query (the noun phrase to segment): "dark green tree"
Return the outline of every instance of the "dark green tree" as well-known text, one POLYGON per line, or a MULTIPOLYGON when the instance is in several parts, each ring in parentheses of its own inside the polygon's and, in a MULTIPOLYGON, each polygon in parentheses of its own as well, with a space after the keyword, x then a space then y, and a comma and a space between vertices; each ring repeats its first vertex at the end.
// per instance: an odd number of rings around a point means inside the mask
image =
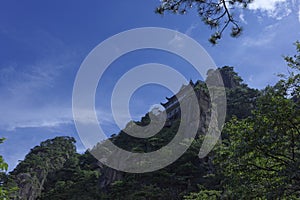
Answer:
POLYGON ((67 199, 70 200, 83 199, 90 200, 99 199, 103 199, 101 193, 101 189, 99 186, 99 178, 100 174, 99 167, 95 163, 98 161, 87 152, 81 155, 77 154, 69 158, 61 169, 54 172, 48 175, 41 197, 38 199, 43 200, 50 200, 54 199, 61 200, 67 199))
POLYGON ((49 175, 62 168, 67 161, 75 156, 76 156, 75 140, 74 138, 65 136, 66 137, 58 137, 44 141, 40 145, 33 148, 26 156, 24 160, 20 162, 17 166, 10 174, 9 178, 20 188, 18 192, 18 196, 22 199, 37 199, 41 194, 49 175))

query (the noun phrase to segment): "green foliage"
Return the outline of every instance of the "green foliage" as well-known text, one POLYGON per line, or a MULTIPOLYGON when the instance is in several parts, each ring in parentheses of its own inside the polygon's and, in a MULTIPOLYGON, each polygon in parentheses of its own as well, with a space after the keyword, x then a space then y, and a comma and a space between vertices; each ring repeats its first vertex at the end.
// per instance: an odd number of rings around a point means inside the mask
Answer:
MULTIPOLYGON (((251 115, 251 111, 256 108, 256 100, 261 94, 260 90, 250 88, 245 84, 243 83, 243 79, 234 71, 233 67, 227 66, 221 67, 223 68, 218 68, 218 72, 219 72, 222 78, 223 84, 226 90, 227 108, 226 121, 230 120, 234 115, 239 119, 245 118, 251 115)), ((214 83, 219 81, 213 79, 219 76, 217 76, 215 71, 209 71, 208 76, 206 82, 214 83)))
MULTIPOLYGON (((8 164, 4 162, 3 156, 0 155, 0 171, 2 171, 0 172, 7 171, 8 167, 8 164)), ((4 142, 5 138, 0 138, 0 144, 4 142)))
POLYGON ((230 24, 231 26, 231 36, 236 37, 240 35, 242 31, 242 26, 241 28, 237 20, 235 19, 234 14, 234 10, 242 7, 245 8, 254 0, 232 0, 228 1, 210 0, 166 0, 162 0, 160 6, 156 8, 156 13, 160 14, 164 14, 166 12, 170 12, 176 14, 186 14, 190 9, 195 7, 199 16, 205 24, 215 31, 212 35, 209 40, 212 44, 216 44, 219 39, 221 39, 223 33, 230 24))
POLYGON ((71 158, 76 155, 76 150, 74 145, 75 139, 71 137, 55 137, 57 138, 47 140, 43 142, 38 146, 34 147, 25 157, 24 161, 20 162, 14 170, 10 174, 9 180, 7 184, 16 184, 20 188, 18 193, 20 199, 25 199, 29 196, 34 199, 40 197, 43 187, 49 175, 62 168, 67 160, 71 158))
POLYGON ((101 199, 101 193, 100 189, 98 185, 100 174, 99 170, 94 170, 95 167, 92 165, 95 161, 95 159, 91 160, 89 153, 86 153, 82 155, 76 155, 68 159, 65 163, 62 169, 56 171, 48 175, 46 184, 44 185, 44 189, 42 195, 39 199, 44 200, 48 200, 54 199, 61 200, 66 199, 70 200, 83 199, 91 200, 96 199, 101 199))
POLYGON ((244 86, 245 87, 247 85, 243 85, 243 79, 235 72, 233 67, 227 66, 225 66, 221 68, 218 68, 218 70, 222 77, 224 84, 225 87, 228 88, 232 88, 240 86, 244 86))
MULTIPOLYGON (((257 105, 251 116, 241 120, 236 118, 227 123, 223 131, 228 137, 222 144, 216 148, 214 162, 217 169, 216 175, 221 181, 220 187, 223 191, 223 198, 236 199, 236 198, 249 199, 296 199, 300 197, 300 115, 298 96, 299 86, 299 65, 292 57, 286 57, 289 66, 292 67, 295 71, 282 79, 273 87, 268 87, 262 91, 262 95, 258 98, 257 105)), ((299 43, 296 43, 299 54, 299 43)), ((295 60, 300 57, 294 56, 295 60)))
POLYGON ((38 146, 34 147, 21 163, 19 163, 12 173, 12 175, 22 173, 26 173, 28 172, 34 174, 32 175, 37 175, 37 171, 32 169, 32 165, 37 169, 48 171, 54 170, 62 167, 63 163, 72 155, 76 154, 76 150, 74 145, 75 139, 71 137, 55 137, 57 138, 47 140, 43 142, 38 146))
POLYGON ((248 117, 252 115, 252 110, 256 109, 257 99, 261 94, 262 93, 258 90, 243 86, 240 86, 227 91, 226 95, 227 101, 227 112, 226 121, 230 120, 234 116, 238 118, 239 119, 243 119, 248 117))
POLYGON ((221 198, 221 191, 213 190, 207 190, 202 187, 200 187, 200 191, 196 193, 195 192, 191 193, 183 198, 185 199, 183 200, 217 200, 221 198))
MULTIPOLYGON (((7 190, 3 188, 3 181, 5 174, 2 173, 3 171, 7 171, 8 167, 7 163, 5 163, 3 158, 0 154, 0 172, 3 174, 1 174, 0 183, 0 199, 7 199, 8 197, 8 192, 7 190)), ((5 140, 4 138, 0 138, 0 144, 3 143, 4 139, 5 140)))
MULTIPOLYGON (((7 176, 6 172, 8 169, 8 165, 4 160, 2 156, 0 156, 0 199, 3 200, 10 199, 14 197, 16 192, 19 189, 15 186, 17 185, 10 184, 10 185, 5 184, 8 180, 9 177, 7 176)), ((5 138, 0 138, 0 144, 4 142, 5 138)))
POLYGON ((285 79, 283 80, 282 80, 278 83, 281 87, 283 91, 284 91, 288 94, 294 97, 294 99, 295 99, 299 100, 300 96, 300 73, 299 75, 300 67, 300 43, 298 40, 294 45, 296 46, 297 54, 293 56, 285 56, 284 58, 291 70, 289 72, 288 76, 282 75, 283 74, 279 75, 285 79))

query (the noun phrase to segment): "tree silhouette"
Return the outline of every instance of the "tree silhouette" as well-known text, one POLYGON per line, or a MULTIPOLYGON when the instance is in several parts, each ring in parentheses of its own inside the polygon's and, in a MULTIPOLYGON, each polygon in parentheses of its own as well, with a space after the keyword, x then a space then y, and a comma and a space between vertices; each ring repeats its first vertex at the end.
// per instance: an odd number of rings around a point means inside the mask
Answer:
POLYGON ((239 25, 239 21, 234 17, 234 11, 243 8, 247 8, 249 3, 253 2, 253 0, 162 0, 160 5, 156 9, 156 13, 160 14, 164 14, 166 12, 170 12, 176 14, 186 14, 188 10, 189 10, 195 7, 202 21, 212 29, 215 30, 211 36, 209 40, 212 44, 216 44, 217 40, 221 39, 223 33, 231 24, 231 36, 236 37, 240 35, 242 31, 242 27, 239 25))

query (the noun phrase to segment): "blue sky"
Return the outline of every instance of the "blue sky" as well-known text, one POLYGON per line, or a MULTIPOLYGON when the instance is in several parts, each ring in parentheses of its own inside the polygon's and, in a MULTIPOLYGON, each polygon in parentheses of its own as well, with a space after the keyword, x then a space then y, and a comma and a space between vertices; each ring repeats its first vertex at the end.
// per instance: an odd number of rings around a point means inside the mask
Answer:
MULTIPOLYGON (((294 53, 293 43, 300 38, 300 0, 257 0, 251 5, 249 10, 239 10, 235 14, 244 28, 243 34, 237 39, 232 38, 225 33, 224 37, 217 46, 212 46, 207 40, 212 32, 202 24, 195 11, 191 10, 186 16, 167 14, 162 17, 154 13, 155 8, 160 2, 156 0, 104 1, 94 0, 88 1, 40 1, 36 0, 20 1, 1 1, 0 14, 0 100, 0 136, 8 139, 0 147, 0 153, 9 164, 11 169, 36 145, 42 141, 60 135, 67 135, 75 137, 78 142, 78 149, 81 153, 85 149, 80 143, 73 121, 71 107, 73 82, 81 63, 90 51, 102 41, 113 35, 126 30, 140 27, 155 26, 173 29, 187 34, 196 40, 207 50, 218 66, 232 65, 250 87, 262 88, 269 84, 273 84, 277 79, 276 74, 288 72, 282 56, 289 55, 294 53)), ((102 81, 106 86, 97 92, 97 99, 104 104, 95 105, 99 108, 98 115, 104 119, 102 123, 109 135, 119 130, 113 123, 112 117, 108 107, 109 99, 107 94, 117 79, 128 67, 150 62, 156 62, 171 65, 182 73, 188 78, 195 80, 201 78, 190 68, 186 62, 166 53, 148 50, 127 55, 114 62, 106 76, 102 81)), ((130 105, 132 116, 137 119, 147 112, 152 105, 164 101, 164 96, 171 96, 170 91, 158 85, 144 87, 137 91, 132 98, 130 105)))

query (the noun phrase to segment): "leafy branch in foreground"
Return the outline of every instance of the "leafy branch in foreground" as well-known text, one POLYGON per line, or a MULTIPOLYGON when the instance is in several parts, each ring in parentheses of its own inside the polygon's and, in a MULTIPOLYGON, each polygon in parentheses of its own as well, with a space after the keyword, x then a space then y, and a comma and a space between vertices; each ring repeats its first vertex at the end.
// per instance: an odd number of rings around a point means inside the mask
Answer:
POLYGON ((220 187, 223 199, 300 199, 300 193, 300 111, 299 90, 300 80, 299 76, 300 68, 299 62, 300 52, 300 44, 296 41, 297 55, 285 58, 291 71, 287 76, 280 76, 283 78, 274 87, 268 86, 257 100, 257 107, 253 112, 252 116, 241 120, 234 118, 227 123, 223 131, 228 137, 215 150, 216 155, 214 161, 218 172, 217 177, 222 177, 220 187))
MULTIPOLYGON (((7 193, 8 191, 3 188, 3 178, 4 174, 1 174, 0 181, 0 199, 7 199, 7 193)), ((2 156, 0 154, 0 171, 1 173, 5 173, 5 170, 6 172, 8 168, 8 164, 4 162, 4 160, 2 156)), ((4 138, 0 138, 0 144, 3 143, 4 139, 5 140, 4 138)))
POLYGON ((242 27, 240 26, 238 21, 234 16, 234 10, 242 8, 247 8, 249 3, 253 2, 253 0, 193 0, 162 0, 160 6, 156 8, 156 13, 163 14, 167 11, 176 14, 186 14, 189 9, 196 7, 198 15, 200 16, 203 22, 211 28, 215 30, 214 34, 212 34, 209 40, 212 44, 216 44, 219 39, 221 39, 223 32, 227 29, 230 24, 231 26, 231 36, 236 37, 240 35, 242 31, 242 27))
MULTIPOLYGON (((2 200, 6 200, 11 199, 15 197, 15 192, 19 189, 13 185, 8 185, 6 184, 8 179, 8 177, 6 173, 8 169, 8 165, 4 160, 2 156, 0 154, 0 199, 2 200)), ((0 138, 0 144, 4 142, 5 138, 0 138)))

